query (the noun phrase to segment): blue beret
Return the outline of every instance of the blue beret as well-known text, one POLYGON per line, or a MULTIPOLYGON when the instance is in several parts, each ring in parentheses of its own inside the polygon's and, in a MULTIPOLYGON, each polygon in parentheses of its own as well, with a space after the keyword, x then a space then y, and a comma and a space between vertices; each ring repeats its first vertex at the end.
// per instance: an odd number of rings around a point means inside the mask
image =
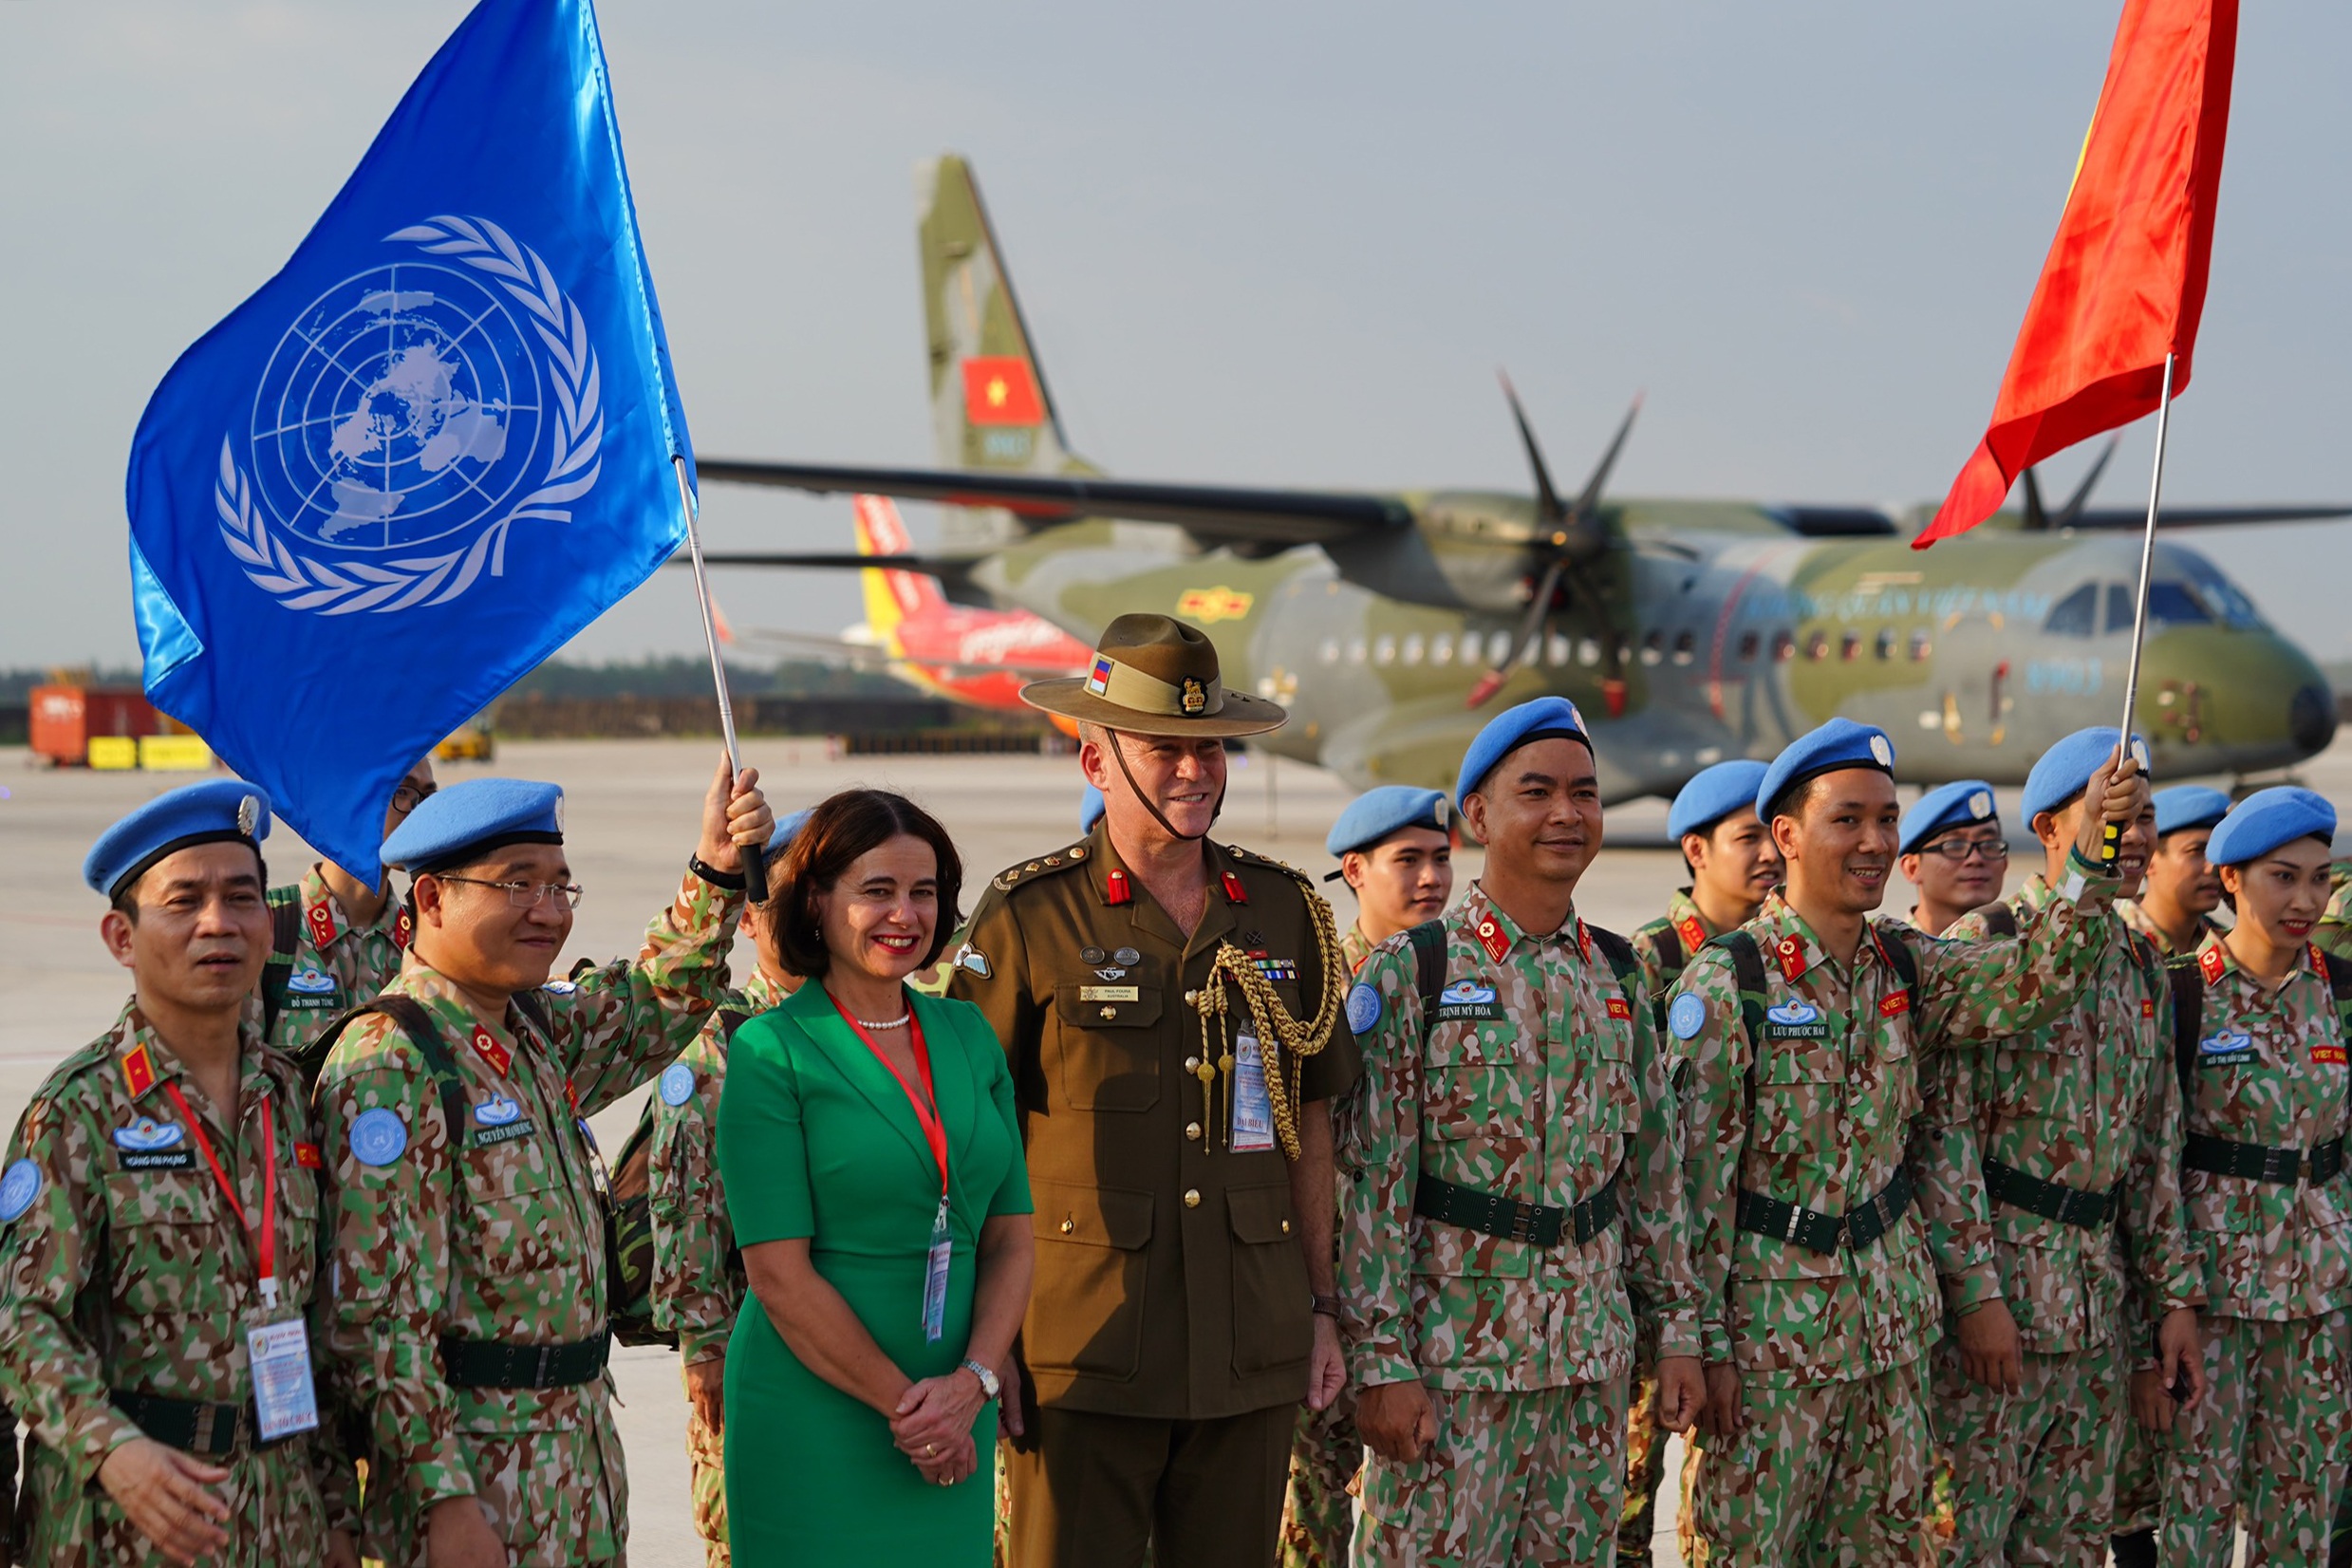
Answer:
POLYGON ((765 858, 772 861, 785 851, 812 814, 812 809, 804 809, 785 814, 776 820, 763 853, 765 858))
POLYGON ((207 780, 167 792, 122 817, 99 837, 85 856, 82 874, 89 887, 112 900, 159 860, 181 849, 215 842, 242 841, 257 849, 272 824, 269 796, 257 787, 236 779, 207 780))
POLYGON ((1495 717, 1478 733, 1465 754, 1454 796, 1457 803, 1477 792, 1494 767, 1513 750, 1535 739, 1558 737, 1574 738, 1591 748, 1590 734, 1575 703, 1559 696, 1547 696, 1513 706, 1495 717))
POLYGON ((2181 785, 2156 792, 2154 798, 2156 831, 2159 837, 2183 829, 2213 827, 2231 811, 2231 797, 2223 791, 2202 786, 2181 785))
POLYGON ((1914 853, 1925 842, 1947 829, 1979 824, 1996 819, 1997 808, 1990 784, 1971 779, 1950 782, 1928 792, 1903 814, 1899 824, 1898 854, 1914 853))
POLYGON ((508 778, 482 778, 444 787, 419 804, 383 843, 380 857, 385 867, 424 873, 475 860, 503 846, 518 843, 562 844, 562 791, 557 785, 508 778))
POLYGON ((2308 834, 2332 840, 2337 819, 2335 810, 2325 797, 2305 788, 2280 785, 2253 793, 2231 810, 2214 831, 2206 849, 2208 861, 2215 866, 2246 864, 2308 834))
MULTIPOLYGON (((2121 734, 2116 726, 2095 726, 2074 732, 2046 750, 2032 767, 2022 793, 2021 809, 2027 823, 2042 812, 2059 811, 2083 792, 2093 773, 2113 755, 2121 734)), ((2144 775, 2148 765, 2145 738, 2135 736, 2133 749, 2144 775)))
POLYGON ((1355 798, 1340 814, 1326 838, 1326 851, 1335 856, 1372 847, 1393 832, 1414 826, 1447 831, 1449 815, 1446 797, 1442 791, 1390 785, 1377 787, 1355 798))
POLYGON ((1761 761, 1739 759, 1715 764, 1693 776, 1675 796, 1670 811, 1668 832, 1671 841, 1678 842, 1686 833, 1704 832, 1736 812, 1754 809, 1756 794, 1768 767, 1761 761))
POLYGON ((1756 793, 1755 804, 1760 817, 1767 817, 1773 805, 1794 786, 1823 774, 1856 768, 1871 769, 1892 775, 1895 754, 1891 740, 1881 729, 1840 718, 1832 719, 1792 742, 1771 762, 1756 793))
POLYGON ((1090 833, 1106 813, 1107 804, 1101 791, 1090 783, 1085 788, 1082 796, 1079 824, 1081 833, 1090 833))

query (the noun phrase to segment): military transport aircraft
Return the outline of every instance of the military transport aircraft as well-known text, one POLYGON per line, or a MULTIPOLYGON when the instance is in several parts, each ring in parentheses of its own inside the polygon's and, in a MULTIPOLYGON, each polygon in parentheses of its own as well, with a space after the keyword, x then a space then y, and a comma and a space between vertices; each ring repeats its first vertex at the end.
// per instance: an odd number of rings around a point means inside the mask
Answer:
MULTIPOLYGON (((1330 766, 1352 783, 1447 784, 1469 737, 1496 706, 1552 691, 1574 698, 1596 724, 1601 780, 1610 800, 1673 792, 1697 769, 1730 756, 1766 756, 1834 713, 1876 723, 1896 736, 1901 776, 1923 784, 1973 775, 2016 784, 2044 748, 2074 728, 2114 720, 2130 645, 2140 513, 2089 509, 2090 478, 2053 510, 2028 476, 2025 506, 1925 553, 1907 548, 1921 520, 1859 507, 1609 498, 1605 483, 1634 420, 1631 411, 1578 494, 1559 491, 1515 395, 1503 387, 1533 472, 1534 493, 1336 494, 1112 480, 1072 454, 968 163, 951 156, 923 166, 920 239, 938 471, 702 458, 701 478, 822 492, 868 492, 946 504, 943 550, 934 556, 714 553, 713 564, 905 569, 939 575, 960 599, 1035 613, 1087 643, 1117 613, 1155 609, 1194 621, 1217 638, 1227 681, 1286 702, 1293 721, 1265 741, 1276 752, 1330 766)), ((2161 777, 2249 774, 2288 767, 2324 748, 2337 728, 2332 691, 2309 657, 2268 625, 2248 596, 2200 551, 2165 541, 2157 549, 2138 713, 2161 777)), ((2168 528, 2352 515, 2352 506, 2167 508, 2168 528)))

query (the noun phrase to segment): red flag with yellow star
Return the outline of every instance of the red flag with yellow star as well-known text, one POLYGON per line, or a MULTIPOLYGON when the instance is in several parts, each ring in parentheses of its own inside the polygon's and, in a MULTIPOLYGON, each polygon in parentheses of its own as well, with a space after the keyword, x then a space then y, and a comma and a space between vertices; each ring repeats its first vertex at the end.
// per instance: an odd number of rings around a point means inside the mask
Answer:
POLYGON ((962 363, 967 421, 975 425, 1036 425, 1044 421, 1043 403, 1032 367, 1025 359, 1015 356, 967 358, 962 363))

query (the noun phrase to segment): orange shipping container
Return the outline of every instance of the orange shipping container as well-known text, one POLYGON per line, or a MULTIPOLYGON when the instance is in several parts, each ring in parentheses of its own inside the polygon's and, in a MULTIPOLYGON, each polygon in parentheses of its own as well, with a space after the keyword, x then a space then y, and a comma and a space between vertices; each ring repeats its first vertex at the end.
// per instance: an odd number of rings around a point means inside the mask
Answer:
POLYGON ((140 691, 130 689, 103 689, 65 686, 33 687, 28 697, 30 748, 34 754, 60 765, 83 765, 87 759, 88 742, 93 737, 138 737, 159 733, 159 716, 140 691))

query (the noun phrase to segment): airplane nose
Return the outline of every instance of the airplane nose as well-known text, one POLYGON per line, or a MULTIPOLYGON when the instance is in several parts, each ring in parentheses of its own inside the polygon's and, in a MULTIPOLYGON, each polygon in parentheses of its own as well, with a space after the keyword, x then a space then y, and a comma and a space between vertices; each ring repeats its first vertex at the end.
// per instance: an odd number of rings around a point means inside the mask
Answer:
POLYGON ((2338 728, 2338 715, 2331 692, 2324 686, 2305 683, 2296 691, 2291 700, 2288 718, 2290 735, 2297 746, 2307 753, 2316 754, 2331 744, 2338 728))

